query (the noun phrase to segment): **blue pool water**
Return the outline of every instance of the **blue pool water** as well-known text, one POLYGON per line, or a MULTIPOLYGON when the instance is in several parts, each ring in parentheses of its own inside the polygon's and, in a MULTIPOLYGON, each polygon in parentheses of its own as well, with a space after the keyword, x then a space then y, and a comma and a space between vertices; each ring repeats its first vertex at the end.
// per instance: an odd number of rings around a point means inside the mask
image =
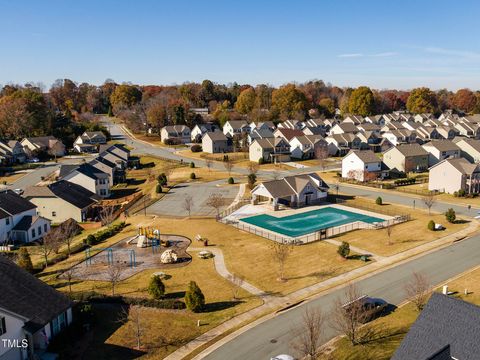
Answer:
POLYGON ((288 236, 293 237, 299 236, 318 231, 323 229, 359 221, 367 223, 381 222, 385 220, 383 219, 331 207, 327 207, 319 209, 283 217, 276 217, 264 214, 240 219, 246 223, 288 236))

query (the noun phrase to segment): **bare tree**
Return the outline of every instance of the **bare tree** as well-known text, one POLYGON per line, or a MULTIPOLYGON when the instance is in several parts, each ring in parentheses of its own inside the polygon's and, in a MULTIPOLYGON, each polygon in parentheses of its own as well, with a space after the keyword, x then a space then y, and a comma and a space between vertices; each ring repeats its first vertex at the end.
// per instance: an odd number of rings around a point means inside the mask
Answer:
POLYGON ((231 175, 231 171, 232 171, 234 165, 233 164, 232 160, 231 160, 228 158, 224 160, 224 166, 226 170, 227 171, 229 176, 231 175))
POLYGON ((190 217, 191 216, 191 212, 193 205, 193 200, 192 196, 188 195, 186 195, 184 199, 183 205, 183 209, 188 212, 188 216, 190 217))
POLYGON ((232 295, 234 300, 237 300, 239 292, 244 282, 244 278, 235 274, 232 274, 228 276, 228 279, 230 282, 232 290, 232 295))
POLYGON ((111 224, 114 221, 116 217, 115 210, 115 206, 103 206, 99 213, 99 215, 101 222, 102 226, 107 226, 111 224))
POLYGON ((121 264, 113 264, 109 265, 106 272, 107 280, 110 282, 112 290, 112 296, 116 295, 115 294, 115 288, 118 283, 121 279, 122 276, 125 269, 124 268, 121 264))
POLYGON ((331 319, 331 326, 338 331, 345 335, 352 345, 356 345, 361 343, 364 334, 360 334, 360 329, 363 323, 365 323, 368 318, 369 313, 364 307, 362 302, 357 300, 360 298, 360 294, 355 285, 351 284, 345 289, 344 297, 345 301, 338 297, 335 303, 331 319))
POLYGON ((271 173, 271 175, 274 180, 278 180, 280 178, 280 174, 278 170, 273 170, 271 173))
POLYGON ((209 159, 210 158, 205 158, 205 164, 209 172, 210 172, 213 165, 213 160, 209 159))
POLYGON ((209 196, 209 197, 206 204, 211 207, 215 209, 216 211, 217 218, 218 218, 220 213, 220 209, 224 204, 225 203, 224 199, 221 194, 213 193, 209 196))
POLYGON ((48 266, 48 261, 49 255, 53 252, 58 253, 58 252, 60 245, 60 239, 57 233, 51 231, 44 236, 42 241, 38 247, 38 249, 39 253, 43 256, 45 264, 45 268, 49 267, 48 266))
POLYGON ((323 145, 315 147, 314 151, 314 155, 317 160, 320 167, 322 171, 325 169, 325 164, 326 160, 328 157, 328 149, 327 145, 323 145))
POLYGON ((284 275, 285 265, 290 255, 293 251, 293 245, 285 240, 281 241, 282 242, 272 241, 270 247, 272 252, 272 256, 278 267, 278 281, 284 281, 285 279, 284 275))
POLYGON ((388 245, 391 245, 392 244, 391 240, 391 236, 393 231, 393 227, 392 224, 388 223, 387 223, 386 227, 385 227, 388 239, 388 245))
POLYGON ((71 284, 72 286, 72 280, 75 274, 75 271, 73 266, 69 268, 63 273, 63 274, 68 283, 69 288, 69 292, 70 294, 72 293, 72 289, 71 284))
POLYGON ((312 309, 308 306, 304 312, 301 323, 293 331, 293 335, 295 339, 292 345, 295 350, 299 353, 299 357, 313 360, 318 358, 320 354, 319 350, 321 343, 321 339, 324 328, 325 318, 322 312, 318 309, 312 309))
POLYGON ((434 195, 432 194, 430 194, 423 197, 422 200, 427 208, 428 208, 428 212, 430 216, 431 214, 431 209, 434 204, 435 204, 436 200, 434 195))
POLYGON ((71 247, 73 240, 77 234, 78 235, 81 231, 81 230, 78 224, 75 220, 70 218, 61 224, 57 229, 53 230, 54 231, 60 231, 60 232, 59 236, 61 240, 67 247, 68 256, 70 256, 71 252, 71 247))
POLYGON ((120 315, 119 322, 128 326, 135 339, 136 345, 137 350, 140 350, 141 346, 141 340, 144 333, 144 318, 142 315, 142 308, 138 305, 131 305, 122 309, 120 315))
POLYGON ((259 168, 259 164, 255 162, 250 161, 247 166, 247 168, 249 172, 249 174, 256 174, 258 172, 259 168))
POLYGON ((431 287, 429 282, 426 276, 421 273, 413 272, 411 280, 405 285, 405 292, 417 309, 418 311, 422 310, 426 303, 431 292, 431 287))

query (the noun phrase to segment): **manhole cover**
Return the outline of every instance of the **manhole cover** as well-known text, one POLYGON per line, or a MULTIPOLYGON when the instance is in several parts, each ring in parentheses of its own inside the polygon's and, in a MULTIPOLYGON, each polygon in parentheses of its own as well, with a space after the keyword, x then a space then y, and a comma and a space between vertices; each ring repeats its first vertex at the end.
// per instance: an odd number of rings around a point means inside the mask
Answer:
POLYGON ((275 339, 271 339, 270 342, 274 344, 275 343, 277 343, 277 340, 275 339))

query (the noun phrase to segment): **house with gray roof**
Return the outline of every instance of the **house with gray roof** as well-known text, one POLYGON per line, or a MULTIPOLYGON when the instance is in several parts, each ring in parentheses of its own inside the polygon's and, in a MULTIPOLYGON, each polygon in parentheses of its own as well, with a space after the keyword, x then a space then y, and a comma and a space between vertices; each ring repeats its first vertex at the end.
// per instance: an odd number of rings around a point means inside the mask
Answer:
POLYGON ((445 159, 450 158, 456 158, 460 157, 461 153, 461 149, 453 142, 449 140, 433 140, 422 145, 422 146, 429 154, 429 166, 432 166, 445 159))
POLYGON ((461 150, 461 156, 473 163, 480 163, 480 140, 472 139, 461 137, 456 137, 453 141, 461 150))
POLYGON ((98 146, 101 144, 106 144, 107 140, 106 136, 100 131, 86 131, 81 135, 76 138, 73 145, 74 149, 78 152, 94 152, 98 151, 98 146))
POLYGON ((72 303, 67 297, 34 276, 22 269, 8 258, 0 255, 0 336, 2 340, 7 339, 14 343, 16 342, 19 346, 6 346, 4 342, 0 348, 0 359, 4 360, 25 359, 41 359, 50 341, 64 330, 72 321, 72 303))
POLYGON ((480 315, 480 307, 452 297, 434 292, 419 316, 411 327, 391 359, 392 360, 449 360, 453 359, 474 360, 479 358, 480 350, 480 326, 478 322, 480 315))
POLYGON ((59 156, 64 156, 66 153, 66 149, 64 144, 59 140, 52 136, 44 136, 42 137, 36 137, 24 138, 21 142, 21 144, 25 150, 28 156, 35 156, 43 152, 47 153, 52 156, 58 157, 59 156))
POLYGON ((290 140, 289 144, 290 144, 291 157, 295 159, 305 160, 306 159, 312 159, 322 155, 322 159, 328 157, 328 144, 325 140, 321 135, 306 135, 304 136, 297 136, 290 140))
POLYGON ((268 162, 277 163, 290 161, 290 144, 284 138, 277 137, 273 138, 255 139, 249 147, 249 157, 250 161, 257 162, 268 162))
POLYGON ((106 173, 98 167, 93 166, 89 163, 85 163, 80 165, 62 165, 60 168, 59 178, 79 185, 103 198, 110 196, 110 187, 113 182, 108 173, 106 173))
POLYGON ((185 125, 167 125, 162 128, 160 132, 161 140, 164 144, 168 140, 172 141, 177 144, 183 144, 191 142, 191 130, 185 125))
POLYGON ((428 188, 432 191, 440 191, 452 194, 461 190, 468 194, 478 194, 480 191, 480 164, 473 164, 462 158, 453 158, 440 161, 429 169, 429 183, 428 188))
POLYGON ((299 207, 318 203, 325 200, 329 186, 315 173, 304 174, 286 177, 282 179, 263 182, 257 185, 252 191, 252 204, 266 203, 271 206, 275 210, 279 210, 279 205, 283 205, 291 207, 299 207))
POLYGON ((232 138, 219 131, 214 132, 208 132, 203 135, 202 140, 202 151, 208 153, 214 154, 215 153, 225 153, 233 151, 233 143, 232 138))
POLYGON ((348 179, 352 179, 363 182, 366 181, 371 181, 379 178, 383 178, 388 175, 388 171, 378 156, 371 150, 351 150, 342 160, 342 178, 348 179))
POLYGON ((415 144, 403 144, 395 146, 384 152, 383 159, 384 164, 391 170, 395 169, 404 173, 413 172, 420 172, 428 170, 429 153, 418 144, 414 143, 415 144))

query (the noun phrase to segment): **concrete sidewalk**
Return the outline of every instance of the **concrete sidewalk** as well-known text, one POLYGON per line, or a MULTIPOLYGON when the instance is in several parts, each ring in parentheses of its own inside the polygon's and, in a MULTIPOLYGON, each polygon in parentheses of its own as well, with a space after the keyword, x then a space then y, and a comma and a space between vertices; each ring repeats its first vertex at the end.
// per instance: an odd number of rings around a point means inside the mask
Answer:
MULTIPOLYGON (((260 306, 228 320, 215 328, 203 334, 174 352, 164 359, 177 360, 182 359, 199 347, 204 345, 226 332, 243 325, 247 322, 251 323, 228 335, 203 351, 193 358, 199 360, 238 335, 275 316, 272 310, 277 310, 310 298, 309 300, 325 295, 325 293, 354 280, 371 276, 399 264, 427 254, 428 253, 437 250, 469 235, 478 230, 479 223, 473 220, 468 227, 457 232, 436 240, 388 257, 384 257, 370 264, 296 291, 283 297, 263 296, 264 304, 260 306)), ((223 252, 218 265, 215 261, 215 267, 229 274, 224 263, 223 252)), ((249 290, 263 292, 255 287, 249 290)), ((210 247, 208 250, 213 252, 210 247)))

